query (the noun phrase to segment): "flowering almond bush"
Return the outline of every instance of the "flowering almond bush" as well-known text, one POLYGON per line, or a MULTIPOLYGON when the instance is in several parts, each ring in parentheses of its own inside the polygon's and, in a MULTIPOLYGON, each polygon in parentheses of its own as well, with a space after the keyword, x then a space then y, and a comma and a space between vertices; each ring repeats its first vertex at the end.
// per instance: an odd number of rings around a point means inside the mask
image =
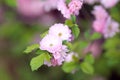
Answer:
MULTIPOLYGON (((94 74, 95 71, 94 66, 97 56, 94 55, 103 55, 98 52, 105 50, 106 50, 110 47, 106 44, 110 43, 109 39, 114 39, 114 35, 115 36, 120 33, 119 24, 119 22, 112 17, 110 13, 109 9, 115 6, 119 3, 119 0, 44 0, 46 1, 39 0, 18 0, 19 4, 18 5, 18 10, 24 13, 36 15, 48 12, 49 11, 57 9, 58 11, 62 16, 65 20, 63 23, 55 23, 52 25, 50 25, 49 29, 42 34, 41 35, 41 39, 39 43, 28 46, 26 50, 24 52, 28 54, 34 50, 36 51, 34 52, 39 52, 36 57, 32 58, 30 64, 32 71, 36 70, 42 66, 42 65, 46 65, 49 67, 54 66, 61 66, 64 71, 68 73, 74 73, 79 70, 83 71, 85 73, 90 74, 94 74), (89 14, 87 11, 85 16, 89 16, 90 13, 94 18, 92 22, 93 23, 87 26, 92 26, 91 29, 83 31, 80 29, 84 26, 82 22, 82 18, 78 17, 84 9, 86 4, 91 5, 93 5, 93 8, 89 14), (100 40, 105 41, 109 40, 106 43, 103 42, 99 44, 96 42, 100 40), (103 43, 105 44, 103 48, 99 48, 101 47, 103 43), (25 5, 21 7, 22 4, 26 4, 25 5), (25 11, 28 9, 28 12, 25 11), (21 3, 23 2, 25 1, 25 3, 21 3)), ((106 52, 105 54, 108 59, 109 53, 108 53, 106 52)), ((91 19, 87 21, 91 22, 91 19)))

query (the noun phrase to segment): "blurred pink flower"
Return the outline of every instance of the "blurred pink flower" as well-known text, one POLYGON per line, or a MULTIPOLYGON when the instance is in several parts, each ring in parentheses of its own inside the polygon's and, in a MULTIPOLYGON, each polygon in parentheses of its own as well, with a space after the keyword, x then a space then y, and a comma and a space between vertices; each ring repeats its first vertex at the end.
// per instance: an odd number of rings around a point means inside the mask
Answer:
POLYGON ((120 32, 119 25, 116 21, 113 20, 109 17, 106 23, 106 25, 103 31, 103 34, 105 38, 113 37, 117 32, 120 32))
POLYGON ((101 6, 94 6, 94 10, 92 12, 93 16, 94 15, 97 20, 103 20, 107 18, 109 16, 106 10, 101 6))
POLYGON ((69 10, 71 14, 78 15, 79 13, 80 8, 81 9, 83 4, 83 0, 72 0, 68 5, 69 10))
POLYGON ((93 23, 93 27, 95 31, 100 33, 103 34, 104 37, 106 38, 113 37, 118 31, 119 33, 119 24, 113 20, 111 18, 102 6, 95 6, 93 11, 91 12, 93 13, 95 17, 95 21, 93 23))
POLYGON ((61 14, 62 13, 64 17, 69 19, 71 15, 78 15, 79 13, 80 8, 81 9, 83 2, 83 0, 71 0, 71 1, 67 6, 66 1, 67 0, 59 0, 58 3, 57 7, 60 12, 61 10, 61 14))
POLYGON ((23 14, 29 16, 37 16, 43 14, 45 12, 47 12, 57 8, 57 0, 17 0, 18 11, 23 14))
POLYGON ((119 1, 120 0, 100 0, 101 4, 106 8, 111 8, 115 6, 119 1))
POLYGON ((95 20, 93 23, 93 27, 96 32, 98 32, 102 34, 105 26, 106 22, 105 20, 95 20))
POLYGON ((38 0, 17 0, 17 7, 19 12, 25 15, 30 16, 36 16, 37 14, 37 16, 43 13, 44 12, 43 7, 44 3, 42 1, 38 0))
POLYGON ((69 41, 71 37, 72 36, 71 31, 68 26, 60 23, 56 24, 53 24, 55 25, 51 26, 49 30, 49 34, 55 35, 55 36, 59 37, 62 41, 65 40, 69 41))
POLYGON ((69 11, 65 2, 65 0, 58 0, 58 4, 57 2, 58 6, 57 4, 57 9, 62 13, 65 18, 70 18, 71 15, 69 11))

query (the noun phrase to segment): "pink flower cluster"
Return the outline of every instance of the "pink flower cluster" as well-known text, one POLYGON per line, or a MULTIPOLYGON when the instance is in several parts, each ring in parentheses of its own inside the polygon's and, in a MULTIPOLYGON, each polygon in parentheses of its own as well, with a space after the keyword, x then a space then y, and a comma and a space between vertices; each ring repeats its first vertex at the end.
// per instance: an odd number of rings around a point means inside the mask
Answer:
POLYGON ((119 32, 119 24, 113 20, 111 18, 104 8, 101 6, 95 6, 93 11, 92 12, 95 17, 95 21, 93 23, 93 27, 95 31, 100 33, 103 34, 103 35, 105 38, 112 37, 118 32, 119 32))
POLYGON ((60 23, 56 24, 55 24, 52 26, 50 28, 47 35, 40 41, 40 48, 41 50, 45 50, 49 52, 52 56, 51 61, 46 61, 43 63, 49 66, 54 66, 61 65, 66 59, 65 58, 67 57, 67 53, 70 51, 67 49, 67 46, 62 44, 64 40, 66 41, 70 41, 70 39, 72 36, 71 31, 68 26, 60 23))
POLYGON ((71 0, 68 5, 66 2, 66 0, 58 0, 58 4, 57 7, 60 12, 61 10, 61 12, 65 18, 69 19, 71 15, 78 15, 79 14, 79 10, 82 8, 83 0, 71 0))

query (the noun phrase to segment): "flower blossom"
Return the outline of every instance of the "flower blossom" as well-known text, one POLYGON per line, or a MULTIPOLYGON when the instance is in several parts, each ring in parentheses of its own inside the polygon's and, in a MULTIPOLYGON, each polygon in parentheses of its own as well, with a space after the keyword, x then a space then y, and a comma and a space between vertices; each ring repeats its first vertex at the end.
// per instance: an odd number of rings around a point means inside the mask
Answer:
POLYGON ((104 28, 103 33, 105 38, 113 37, 117 32, 120 32, 119 27, 119 25, 116 21, 112 20, 109 16, 107 23, 106 22, 106 27, 104 28))
POLYGON ((79 15, 77 14, 79 14, 79 10, 82 8, 83 0, 72 0, 68 5, 69 10, 71 14, 79 15))
POLYGON ((45 36, 40 42, 40 49, 42 50, 46 50, 51 53, 54 53, 60 50, 62 46, 62 40, 60 39, 56 36, 48 34, 48 35, 45 36))
POLYGON ((100 0, 100 3, 106 8, 111 8, 115 6, 119 1, 120 0, 100 0))
POLYGON ((58 66, 62 64, 64 62, 68 52, 69 52, 69 51, 66 45, 64 45, 61 43, 65 40, 70 41, 71 36, 72 38, 71 31, 68 27, 69 26, 60 23, 59 24, 55 24, 52 26, 50 28, 47 35, 40 41, 40 48, 41 50, 45 50, 49 52, 50 53, 52 57, 50 61, 44 61, 44 64, 48 66, 58 66))
POLYGON ((62 41, 65 40, 69 41, 71 36, 72 36, 71 33, 71 31, 68 26, 60 23, 59 23, 57 24, 56 24, 50 27, 49 32, 49 34, 55 35, 55 36, 59 37, 62 41))
POLYGON ((79 13, 80 8, 81 9, 83 2, 83 0, 71 0, 67 6, 66 1, 67 0, 59 0, 58 3, 57 8, 60 12, 61 10, 61 14, 62 13, 64 17, 69 19, 71 15, 78 15, 79 13))
POLYGON ((103 34, 104 37, 106 38, 113 37, 118 31, 119 33, 119 24, 113 20, 111 18, 102 6, 95 6, 94 11, 91 13, 93 13, 95 17, 95 21, 93 23, 93 27, 95 31, 100 33, 103 34))
POLYGON ((101 6, 95 6, 93 12, 92 10, 92 14, 96 17, 94 18, 98 20, 103 20, 109 16, 106 10, 101 6))
POLYGON ((57 66, 62 65, 63 61, 64 62, 67 55, 68 50, 67 47, 68 46, 63 45, 61 49, 60 51, 59 49, 59 51, 52 54, 54 56, 52 57, 50 62, 46 61, 44 63, 45 65, 50 66, 57 66))

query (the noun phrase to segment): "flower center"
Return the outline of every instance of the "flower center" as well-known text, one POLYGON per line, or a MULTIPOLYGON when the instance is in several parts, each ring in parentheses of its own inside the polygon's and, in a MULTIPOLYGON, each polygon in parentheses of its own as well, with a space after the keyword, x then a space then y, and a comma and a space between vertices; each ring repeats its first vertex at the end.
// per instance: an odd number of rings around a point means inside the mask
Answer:
POLYGON ((48 45, 51 47, 54 45, 52 44, 48 45))
POLYGON ((62 33, 59 33, 58 36, 61 37, 62 35, 62 33))

